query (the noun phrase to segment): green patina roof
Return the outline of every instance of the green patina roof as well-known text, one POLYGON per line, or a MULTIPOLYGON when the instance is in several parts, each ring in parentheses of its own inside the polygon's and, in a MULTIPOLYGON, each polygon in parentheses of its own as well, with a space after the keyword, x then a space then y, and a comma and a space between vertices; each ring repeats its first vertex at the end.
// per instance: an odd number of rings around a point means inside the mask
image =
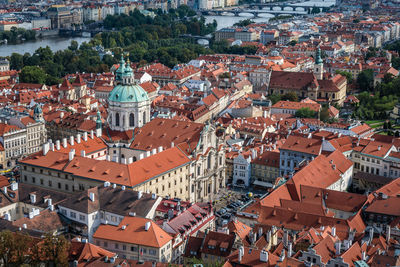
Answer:
POLYGON ((119 85, 118 85, 110 92, 108 100, 110 101, 117 102, 140 102, 149 100, 147 93, 140 85, 136 85, 136 84, 132 85, 126 84, 128 85, 121 84, 119 85))
POLYGON ((36 104, 35 108, 34 109, 34 114, 38 114, 42 113, 42 110, 39 104, 36 104))
POLYGON ((318 48, 316 57, 315 64, 322 64, 323 62, 321 56, 321 50, 322 49, 318 48))

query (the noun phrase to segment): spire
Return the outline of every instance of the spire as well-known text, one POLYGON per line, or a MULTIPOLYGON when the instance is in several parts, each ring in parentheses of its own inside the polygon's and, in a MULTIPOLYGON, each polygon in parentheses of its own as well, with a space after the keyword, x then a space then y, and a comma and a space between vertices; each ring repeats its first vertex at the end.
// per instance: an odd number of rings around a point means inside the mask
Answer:
POLYGON ((101 137, 102 135, 102 124, 101 115, 99 110, 97 110, 96 128, 96 135, 97 137, 101 137))
POLYGON ((101 115, 99 110, 97 110, 97 114, 96 125, 96 129, 102 128, 102 124, 101 115))
POLYGON ((36 104, 35 109, 34 107, 34 112, 33 116, 35 121, 38 122, 43 122, 43 112, 39 104, 36 104))
POLYGON ((120 60, 118 69, 116 71, 116 80, 118 81, 122 81, 122 75, 124 74, 125 70, 125 61, 123 57, 123 55, 121 55, 121 59, 120 60))
POLYGON ((322 64, 323 62, 322 58, 321 57, 321 49, 318 47, 315 60, 315 64, 322 64))

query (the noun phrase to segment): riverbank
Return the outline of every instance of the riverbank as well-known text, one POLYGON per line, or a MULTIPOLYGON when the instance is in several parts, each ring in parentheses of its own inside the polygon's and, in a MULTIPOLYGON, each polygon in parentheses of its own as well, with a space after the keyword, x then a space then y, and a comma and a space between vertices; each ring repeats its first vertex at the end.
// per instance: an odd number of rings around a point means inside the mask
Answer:
POLYGON ((46 36, 48 37, 36 39, 35 41, 28 41, 16 44, 6 44, 0 45, 0 56, 2 57, 11 56, 12 53, 16 53, 23 54, 28 53, 33 54, 38 48, 43 47, 49 46, 52 50, 54 52, 62 50, 67 49, 71 42, 73 40, 77 41, 80 46, 83 42, 87 42, 91 40, 91 38, 85 37, 68 37, 50 36, 46 36))

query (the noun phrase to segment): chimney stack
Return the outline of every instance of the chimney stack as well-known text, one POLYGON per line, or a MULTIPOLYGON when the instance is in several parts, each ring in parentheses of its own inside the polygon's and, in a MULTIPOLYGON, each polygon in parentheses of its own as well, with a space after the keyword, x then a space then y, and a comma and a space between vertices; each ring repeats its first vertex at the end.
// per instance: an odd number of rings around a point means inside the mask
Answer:
POLYGON ((56 140, 56 150, 60 150, 60 140, 56 140))
POLYGON ((81 134, 77 134, 77 143, 80 144, 81 142, 81 134))
POLYGON ((91 130, 90 135, 91 139, 94 139, 94 132, 95 131, 91 130))
POLYGON ((87 132, 84 132, 83 135, 83 140, 86 141, 87 141, 88 136, 87 132))
POLYGON ((86 157, 86 153, 85 150, 81 150, 81 155, 82 157, 86 157))
POLYGON ((66 148, 67 146, 67 138, 63 138, 63 147, 66 148))
POLYGON ((239 263, 241 263, 244 253, 244 248, 242 245, 239 249, 238 258, 239 263))
POLYGON ((71 150, 69 153, 69 161, 72 161, 74 159, 75 151, 76 150, 72 149, 71 150))
POLYGON ((145 223, 145 231, 148 231, 151 225, 151 222, 149 221, 145 223))
POLYGON ((45 143, 44 145, 43 143, 43 155, 47 155, 48 151, 49 153, 50 144, 49 143, 45 143))
POLYGON ((89 196, 91 201, 94 202, 95 200, 95 194, 92 192, 90 192, 89 196))
POLYGON ((70 142, 71 146, 74 146, 74 137, 72 136, 70 136, 70 142))

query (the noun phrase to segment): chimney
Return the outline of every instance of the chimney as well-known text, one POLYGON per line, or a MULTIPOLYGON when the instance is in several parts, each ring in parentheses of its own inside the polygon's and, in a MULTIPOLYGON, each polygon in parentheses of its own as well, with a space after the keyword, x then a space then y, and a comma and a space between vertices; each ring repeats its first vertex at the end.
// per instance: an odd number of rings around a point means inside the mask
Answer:
POLYGON ((239 249, 238 255, 238 259, 239 263, 241 263, 244 253, 244 248, 242 245, 239 249))
POLYGON ((288 245, 288 257, 291 257, 293 254, 293 245, 291 241, 288 245))
POLYGON ((54 143, 50 143, 50 147, 51 151, 54 151, 55 149, 55 144, 54 143))
POLYGON ((379 152, 381 150, 381 146, 379 145, 377 149, 379 152))
POLYGON ((23 224, 23 228, 26 229, 27 229, 27 225, 25 224, 23 224))
POLYGON ((86 157, 86 153, 85 150, 81 150, 81 155, 82 157, 86 157))
POLYGON ((4 194, 7 194, 7 186, 4 186, 3 189, 4 194))
POLYGON ((70 136, 70 143, 72 147, 74 144, 74 137, 72 136, 70 136))
POLYGON ((17 191, 18 189, 18 184, 19 183, 15 182, 11 184, 11 190, 13 191, 17 191))
POLYGON ((158 153, 159 153, 163 151, 163 147, 161 146, 159 146, 158 149, 158 153))
POLYGON ((102 135, 102 128, 96 128, 96 137, 101 137, 102 135))
POLYGON ((153 192, 152 197, 153 200, 157 198, 156 193, 155 195, 153 192))
POLYGON ((124 230, 126 229, 126 225, 122 225, 121 229, 124 230))
POLYGON ((126 188, 123 184, 121 187, 122 192, 123 190, 124 192, 126 188))
POLYGON ((155 148, 151 150, 153 151, 151 152, 153 156, 154 155, 157 154, 157 149, 155 148))
POLYGON ((106 181, 104 183, 104 187, 106 187, 110 186, 110 182, 106 181))
POLYGON ((116 189, 117 184, 116 186, 115 182, 112 186, 113 189, 116 189))
POLYGON ((32 204, 36 203, 36 194, 34 193, 30 193, 30 200, 32 204))
POLYGON ((145 223, 145 231, 148 231, 151 225, 151 222, 149 221, 145 223))
POLYGON ((151 151, 146 151, 146 157, 152 156, 151 155, 151 151))
POLYGON ((65 138, 63 138, 63 147, 66 148, 67 146, 67 139, 65 138))
POLYGON ((336 234, 336 227, 332 227, 331 232, 332 236, 334 236, 335 238, 336 234))
POLYGON ((90 138, 93 139, 94 139, 94 132, 92 129, 90 133, 90 138))
POLYGON ((69 161, 72 161, 74 159, 75 151, 76 150, 72 149, 71 150, 69 153, 69 161))
POLYGON ((138 199, 142 199, 141 198, 143 194, 143 192, 142 191, 138 191, 138 199))
POLYGON ((268 251, 267 251, 263 249, 260 253, 260 262, 263 262, 267 263, 268 261, 268 251))
POLYGON ((95 200, 95 194, 92 192, 90 192, 89 197, 92 202, 96 201, 95 200))
POLYGON ((335 243, 336 255, 340 255, 341 253, 341 242, 339 241, 335 243))
POLYGON ((386 235, 387 243, 389 244, 391 236, 391 229, 390 225, 387 225, 386 228, 386 235))
POLYGON ((129 157, 128 160, 128 164, 131 164, 133 162, 133 158, 131 157, 129 157))
POLYGON ((84 132, 83 135, 83 140, 86 141, 87 141, 88 136, 87 132, 84 132))
POLYGON ((47 155, 48 151, 49 153, 50 144, 49 143, 45 143, 44 145, 43 143, 43 155, 47 155))
POLYGON ((81 142, 81 134, 77 134, 77 143, 80 144, 81 142))
POLYGON ((56 150, 60 150, 60 140, 56 140, 56 150))
POLYGON ((174 147, 174 142, 171 142, 171 147, 174 147))
POLYGON ((367 260, 366 251, 362 251, 362 260, 365 261, 367 260))
POLYGON ((54 205, 50 205, 48 206, 50 211, 54 211, 54 205))

